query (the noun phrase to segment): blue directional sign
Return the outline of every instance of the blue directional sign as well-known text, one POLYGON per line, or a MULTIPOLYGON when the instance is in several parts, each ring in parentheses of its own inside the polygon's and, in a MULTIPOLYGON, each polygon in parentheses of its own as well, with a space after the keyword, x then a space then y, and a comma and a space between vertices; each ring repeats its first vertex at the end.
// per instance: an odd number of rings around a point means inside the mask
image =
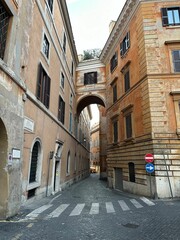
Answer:
POLYGON ((148 163, 148 165, 147 163, 145 167, 147 172, 150 173, 154 172, 155 169, 153 164, 152 163, 148 163))

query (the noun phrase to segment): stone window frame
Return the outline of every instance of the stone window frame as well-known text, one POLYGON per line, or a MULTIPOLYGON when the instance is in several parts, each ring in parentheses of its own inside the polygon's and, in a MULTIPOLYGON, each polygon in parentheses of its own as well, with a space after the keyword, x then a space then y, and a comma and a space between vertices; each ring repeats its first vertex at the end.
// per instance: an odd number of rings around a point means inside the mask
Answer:
POLYGON ((28 191, 34 189, 38 187, 40 187, 41 183, 42 166, 43 153, 42 144, 41 140, 39 138, 35 138, 33 142, 32 143, 30 154, 29 161, 29 167, 28 180, 28 184, 27 189, 28 191), (36 181, 32 182, 29 182, 30 177, 31 163, 32 154, 33 148, 36 142, 38 142, 39 143, 38 158, 36 174, 36 181))
POLYGON ((176 132, 179 138, 180 138, 180 91, 172 91, 170 94, 172 95, 173 99, 175 112, 176 122, 176 132))
POLYGON ((133 114, 134 106, 133 104, 129 104, 129 105, 120 111, 122 112, 124 119, 124 134, 125 138, 124 141, 129 141, 134 140, 134 127, 133 114), (127 137, 127 127, 126 120, 129 115, 131 115, 131 136, 129 137, 127 137))
POLYGON ((66 167, 66 176, 69 176, 70 174, 70 170, 71 158, 71 154, 69 149, 67 156, 66 167))
POLYGON ((50 42, 48 38, 46 33, 43 34, 42 47, 42 52, 44 56, 48 63, 49 63, 50 51, 50 42))
POLYGON ((171 73, 178 74, 180 73, 178 72, 176 72, 174 67, 173 56, 173 51, 178 51, 176 50, 180 51, 180 40, 173 40, 169 41, 165 41, 164 43, 168 48, 169 53, 170 65, 171 73))
POLYGON ((113 144, 117 144, 119 141, 119 114, 114 115, 111 119, 112 127, 112 142, 113 144), (115 129, 114 128, 116 122, 117 124, 117 129, 115 134, 115 129), (117 135, 116 138, 115 140, 115 135, 117 135))

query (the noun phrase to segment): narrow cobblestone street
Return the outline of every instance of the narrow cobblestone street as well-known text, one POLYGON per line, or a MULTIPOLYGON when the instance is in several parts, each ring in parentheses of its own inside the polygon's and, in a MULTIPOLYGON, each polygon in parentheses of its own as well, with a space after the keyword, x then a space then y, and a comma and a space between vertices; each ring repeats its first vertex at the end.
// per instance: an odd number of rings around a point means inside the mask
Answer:
POLYGON ((180 240, 180 200, 156 200, 148 199, 143 196, 135 196, 127 193, 117 192, 107 188, 105 181, 100 181, 97 174, 92 174, 89 178, 70 187, 66 190, 61 192, 56 195, 33 202, 22 207, 18 215, 8 221, 0 222, 0 240, 27 240, 31 239, 38 240, 58 239, 71 240, 131 240, 180 240))

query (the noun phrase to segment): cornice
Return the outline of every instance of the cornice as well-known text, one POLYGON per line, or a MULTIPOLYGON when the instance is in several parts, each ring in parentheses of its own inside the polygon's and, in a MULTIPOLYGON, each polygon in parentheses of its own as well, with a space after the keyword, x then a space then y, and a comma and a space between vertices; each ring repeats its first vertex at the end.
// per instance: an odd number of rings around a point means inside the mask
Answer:
POLYGON ((59 0, 58 3, 62 11, 62 15, 64 19, 65 24, 64 26, 66 29, 66 33, 70 43, 70 47, 72 50, 74 57, 74 58, 76 62, 76 66, 77 66, 79 62, 78 57, 77 51, 76 49, 75 42, 72 29, 71 23, 68 10, 67 5, 65 0, 59 0))
POLYGON ((109 56, 110 53, 111 55, 111 49, 116 48, 114 47, 118 44, 119 38, 122 34, 123 32, 126 28, 136 9, 141 1, 142 0, 127 0, 120 14, 112 31, 111 32, 101 53, 100 58, 102 62, 106 63, 107 60, 109 56))
POLYGON ((105 65, 100 61, 102 60, 96 59, 93 59, 89 60, 83 61, 79 63, 77 69, 76 67, 76 71, 81 71, 83 70, 96 68, 105 67, 105 65))

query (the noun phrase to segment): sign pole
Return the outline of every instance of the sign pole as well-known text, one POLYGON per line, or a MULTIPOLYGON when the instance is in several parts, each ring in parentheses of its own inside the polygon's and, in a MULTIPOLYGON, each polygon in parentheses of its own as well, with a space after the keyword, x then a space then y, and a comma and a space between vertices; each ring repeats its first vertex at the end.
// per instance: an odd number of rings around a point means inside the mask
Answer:
POLYGON ((152 199, 152 189, 151 176, 151 172, 150 175, 150 193, 152 199))

